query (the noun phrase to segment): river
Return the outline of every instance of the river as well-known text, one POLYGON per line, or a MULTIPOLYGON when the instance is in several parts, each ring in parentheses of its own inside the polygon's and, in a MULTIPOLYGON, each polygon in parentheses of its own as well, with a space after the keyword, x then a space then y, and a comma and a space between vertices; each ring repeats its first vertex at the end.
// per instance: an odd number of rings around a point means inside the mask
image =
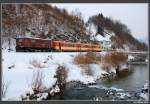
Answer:
POLYGON ((149 74, 148 69, 148 65, 146 64, 143 64, 139 65, 130 65, 130 68, 133 68, 130 70, 133 70, 133 72, 127 76, 123 78, 120 79, 120 80, 109 83, 106 82, 101 84, 105 85, 103 86, 111 87, 111 86, 121 89, 133 91, 134 90, 138 90, 143 87, 143 86, 146 82, 147 80, 148 82, 148 72, 149 74))
MULTIPOLYGON (((125 98, 126 100, 138 100, 139 99, 139 97, 134 97, 135 96, 135 93, 134 93, 134 95, 131 95, 131 96, 127 96, 124 94, 124 98, 121 97, 117 97, 118 95, 117 91, 129 91, 129 92, 139 92, 146 82, 148 81, 148 73, 150 72, 148 71, 148 65, 147 64, 141 64, 140 66, 138 63, 137 65, 130 65, 130 67, 132 71, 133 72, 126 76, 127 76, 116 81, 112 81, 112 82, 100 82, 95 85, 90 85, 90 86, 83 86, 78 88, 70 88, 70 89, 67 89, 65 90, 64 95, 63 97, 62 100, 96 100, 98 98, 99 100, 124 100, 125 98), (111 90, 111 94, 110 91, 108 91, 108 89, 116 89, 116 90, 111 90), (107 93, 109 92, 110 94, 107 93), (110 96, 112 94, 112 96, 110 96)), ((119 94, 122 94, 122 95, 119 95, 119 96, 122 96, 123 95, 123 93, 119 93, 119 94)), ((132 93, 129 93, 132 94, 132 93)))

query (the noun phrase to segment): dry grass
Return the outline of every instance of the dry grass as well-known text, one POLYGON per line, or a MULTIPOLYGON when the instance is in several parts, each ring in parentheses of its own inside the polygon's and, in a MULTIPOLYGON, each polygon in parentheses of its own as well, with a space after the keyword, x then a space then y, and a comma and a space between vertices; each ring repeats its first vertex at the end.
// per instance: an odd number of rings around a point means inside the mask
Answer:
POLYGON ((74 57, 74 60, 73 60, 75 64, 80 65, 81 68, 83 69, 82 72, 88 75, 93 75, 93 73, 91 69, 90 64, 99 64, 101 61, 101 55, 95 52, 88 52, 86 53, 81 53, 74 57))
POLYGON ((83 70, 84 68, 83 72, 89 75, 92 75, 92 72, 89 66, 91 64, 100 64, 104 65, 102 67, 102 69, 108 72, 111 72, 111 68, 114 67, 114 68, 119 65, 126 62, 128 58, 129 57, 125 54, 120 52, 112 52, 107 54, 103 56, 97 53, 93 52, 89 52, 85 53, 81 53, 74 57, 74 63, 80 65, 82 68, 83 70))
POLYGON ((111 70, 110 71, 111 67, 111 66, 107 64, 103 64, 102 67, 102 69, 106 71, 106 72, 110 72, 111 70))
POLYGON ((74 62, 76 64, 80 64, 78 65, 87 64, 95 64, 100 62, 101 60, 101 56, 99 54, 92 52, 88 52, 85 54, 81 53, 76 56, 75 55, 74 62))
POLYGON ((128 57, 125 53, 119 52, 114 52, 109 54, 108 54, 103 57, 103 62, 104 64, 108 64, 114 67, 118 65, 126 62, 128 58, 128 57))
POLYGON ((31 84, 34 92, 39 92, 43 90, 44 89, 43 82, 44 76, 42 71, 41 70, 37 70, 33 72, 32 81, 32 83, 31 84))
POLYGON ((8 89, 10 85, 10 83, 9 82, 5 82, 3 78, 2 83, 2 84, 1 88, 2 86, 1 91, 1 96, 4 98, 6 96, 8 89))
POLYGON ((36 60, 38 59, 33 59, 29 62, 33 67, 38 68, 44 68, 44 66, 43 66, 41 61, 36 60))
POLYGON ((114 67, 115 68, 123 63, 127 63, 126 62, 128 58, 129 57, 125 54, 120 52, 114 52, 107 54, 104 56, 102 58, 103 69, 107 71, 108 73, 110 71, 111 67, 114 67))
POLYGON ((88 75, 92 76, 93 74, 93 72, 90 66, 90 64, 85 64, 87 65, 81 65, 82 69, 85 69, 81 71, 84 72, 82 73, 88 75))

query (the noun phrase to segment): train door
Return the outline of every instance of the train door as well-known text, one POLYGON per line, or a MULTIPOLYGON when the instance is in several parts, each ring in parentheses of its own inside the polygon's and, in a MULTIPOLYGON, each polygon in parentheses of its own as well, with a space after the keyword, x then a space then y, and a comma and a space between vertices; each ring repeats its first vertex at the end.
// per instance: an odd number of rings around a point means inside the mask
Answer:
POLYGON ((30 47, 35 48, 36 48, 36 40, 35 39, 31 39, 30 42, 30 47))
POLYGON ((81 50, 81 44, 77 44, 77 51, 80 52, 81 50))
POLYGON ((59 41, 59 51, 61 51, 61 43, 59 41))

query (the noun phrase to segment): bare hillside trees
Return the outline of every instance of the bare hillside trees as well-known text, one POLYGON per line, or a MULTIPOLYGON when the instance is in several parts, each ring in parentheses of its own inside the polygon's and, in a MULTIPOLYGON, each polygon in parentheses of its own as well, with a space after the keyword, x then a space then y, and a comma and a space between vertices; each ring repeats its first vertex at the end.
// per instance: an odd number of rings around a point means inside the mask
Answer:
POLYGON ((98 14, 90 17, 88 21, 88 24, 94 24, 97 28, 97 33, 102 34, 101 31, 101 29, 106 28, 107 30, 111 30, 112 31, 116 34, 115 37, 113 37, 112 41, 116 44, 114 44, 115 46, 113 47, 119 48, 123 48, 123 44, 127 44, 130 48, 130 49, 135 50, 133 49, 137 50, 135 49, 140 50, 146 50, 147 48, 147 46, 143 43, 140 42, 132 36, 132 34, 129 28, 124 24, 121 21, 117 20, 113 20, 113 19, 109 17, 106 17, 101 13, 98 14))

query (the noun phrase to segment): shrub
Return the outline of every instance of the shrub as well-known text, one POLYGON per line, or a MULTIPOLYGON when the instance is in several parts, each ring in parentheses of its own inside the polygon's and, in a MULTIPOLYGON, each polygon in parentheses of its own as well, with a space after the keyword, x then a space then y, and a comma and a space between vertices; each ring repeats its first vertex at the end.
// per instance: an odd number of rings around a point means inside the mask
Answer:
POLYGON ((63 84, 67 83, 66 82, 66 80, 68 72, 65 66, 61 65, 59 65, 56 72, 55 78, 57 78, 57 83, 62 85, 63 84))
POLYGON ((89 52, 85 53, 81 53, 74 57, 74 63, 80 65, 80 67, 83 67, 81 68, 85 70, 82 70, 82 72, 88 75, 93 75, 93 73, 91 69, 90 64, 97 64, 101 62, 101 55, 95 52, 89 52))
POLYGON ((108 71, 109 71, 111 67, 114 67, 116 71, 116 75, 119 70, 119 66, 122 64, 127 62, 128 57, 125 53, 119 52, 113 52, 108 54, 107 54, 102 58, 103 62, 103 68, 108 71))
POLYGON ((95 64, 100 62, 101 60, 101 56, 93 52, 86 52, 88 53, 84 54, 81 53, 76 56, 75 56, 74 60, 75 64, 95 64))
POLYGON ((54 77, 58 79, 57 80, 55 86, 56 88, 57 84, 60 90, 59 95, 60 93, 60 97, 63 97, 64 90, 66 85, 66 80, 68 73, 68 72, 65 66, 61 65, 59 65, 57 69, 56 74, 54 77))
POLYGON ((34 93, 40 92, 44 89, 43 82, 44 76, 42 71, 38 70, 37 70, 33 72, 32 83, 31 83, 34 93))
POLYGON ((110 53, 104 56, 103 59, 104 64, 111 65, 109 66, 115 67, 121 64, 126 62, 128 58, 129 57, 125 54, 121 52, 112 52, 114 53, 110 53))

